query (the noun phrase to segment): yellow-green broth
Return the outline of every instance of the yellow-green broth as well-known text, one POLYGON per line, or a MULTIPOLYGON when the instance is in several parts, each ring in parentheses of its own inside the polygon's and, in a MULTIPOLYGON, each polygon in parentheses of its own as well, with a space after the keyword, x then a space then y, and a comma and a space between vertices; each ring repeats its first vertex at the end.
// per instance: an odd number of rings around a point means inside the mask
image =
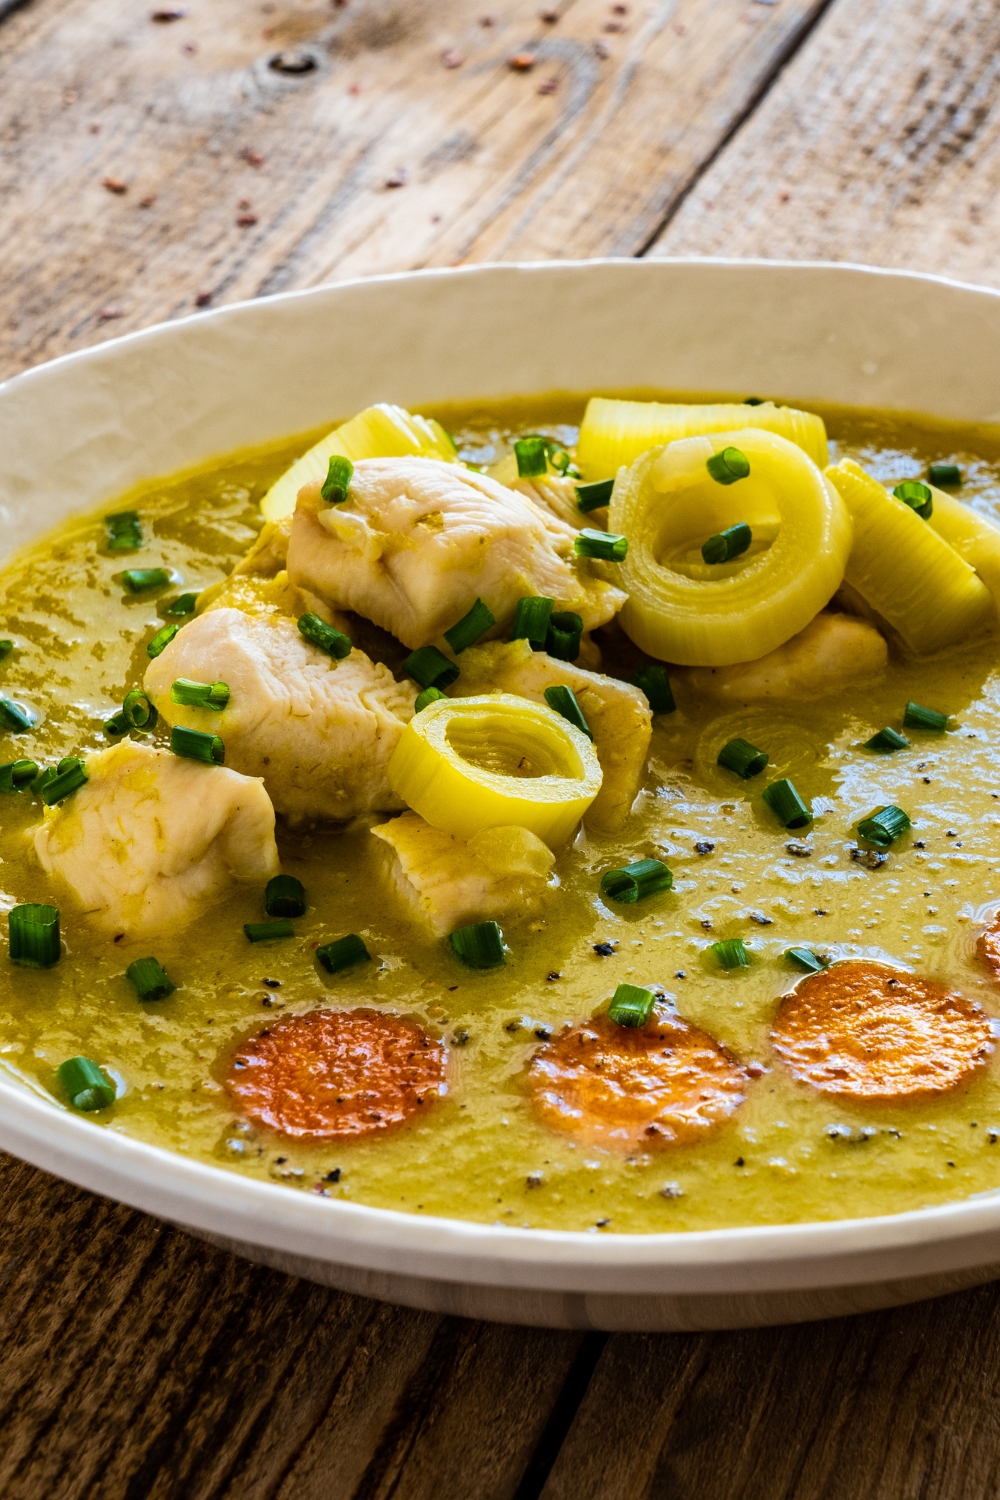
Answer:
MULTIPOLYGON (((769 1030, 780 997, 798 978, 782 955, 793 944, 902 964, 957 988, 1000 1016, 1000 996, 973 953, 977 918, 1000 890, 1000 684, 995 636, 918 664, 895 656, 884 679, 831 699, 745 708, 696 697, 678 675, 676 714, 657 717, 642 795, 620 837, 582 836, 560 859, 542 916, 505 921, 506 967, 478 974, 412 920, 389 885, 384 851, 364 826, 277 832, 283 870, 303 880, 311 905, 291 941, 250 945, 242 924, 264 919, 261 891, 241 889, 178 935, 114 943, 62 902, 63 959, 48 972, 9 966, 5 923, 0 961, 8 976, 0 1002, 0 1066, 65 1108, 55 1069, 80 1053, 99 1061, 120 1089, 114 1107, 89 1117, 97 1124, 253 1177, 380 1207, 535 1227, 639 1233, 888 1214, 1000 1187, 1000 1055, 967 1086, 933 1103, 864 1106, 836 1101, 792 1080, 770 1049, 769 1030), (657 1148, 627 1157, 553 1134, 535 1118, 523 1085, 526 1065, 542 1039, 603 1006, 621 981, 664 988, 682 1015, 719 1038, 741 1060, 764 1067, 732 1119, 696 1146, 657 1148), (414 1124, 365 1140, 302 1145, 241 1121, 223 1084, 234 1043, 275 1018, 321 1006, 373 1005, 417 1019, 450 1046, 448 1095, 414 1124), (810 829, 790 835, 761 804, 760 787, 716 767, 718 748, 736 734, 770 750, 774 775, 790 775, 818 814, 810 829), (601 902, 598 883, 605 869, 653 854, 674 870, 674 889, 628 909, 601 902), (877 871, 851 860, 857 820, 888 802, 904 806, 914 825, 877 871), (898 726, 908 698, 953 715, 947 735, 908 730, 910 750, 882 757, 860 748, 884 724, 898 726), (124 975, 127 964, 153 950, 179 988, 168 1000, 142 1005, 124 975), (315 965, 315 945, 350 932, 362 934, 374 961, 332 978, 315 965), (721 971, 710 944, 742 936, 752 961, 748 971, 721 971), (799 858, 785 846, 806 841, 814 852, 799 858)), ((108 745, 101 725, 145 672, 146 646, 171 598, 223 578, 256 536, 261 495, 308 441, 302 437, 112 497, 92 516, 74 519, 7 566, 1 577, 3 629, 19 648, 0 664, 0 690, 43 715, 32 733, 0 735, 0 762, 28 756, 45 763, 108 745), (141 510, 147 543, 139 553, 108 554, 102 515, 129 507, 141 510), (123 567, 172 568, 179 581, 153 596, 130 597, 119 582, 123 567)), ((825 411, 836 457, 853 456, 882 481, 922 476, 929 460, 957 460, 966 474, 960 497, 1000 519, 1000 435, 995 431, 851 410, 825 411)), ((572 443, 584 402, 559 398, 433 410, 456 435, 463 457, 488 464, 508 452, 513 432, 540 428, 572 443)), ((48 880, 29 855, 25 831, 40 819, 41 802, 24 792, 0 799, 0 898, 4 906, 53 899, 48 880)))

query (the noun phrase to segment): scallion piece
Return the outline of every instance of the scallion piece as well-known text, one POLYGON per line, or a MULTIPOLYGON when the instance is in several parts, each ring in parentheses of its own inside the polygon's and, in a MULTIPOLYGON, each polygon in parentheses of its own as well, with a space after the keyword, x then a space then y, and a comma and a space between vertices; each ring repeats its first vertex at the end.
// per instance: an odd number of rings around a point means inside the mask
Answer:
POLYGON ((749 968, 750 962, 742 939, 736 938, 717 942, 711 945, 713 952, 722 968, 729 970, 741 968, 749 968))
POLYGON ((607 505, 610 501, 614 485, 614 478, 576 485, 577 505, 584 514, 607 505))
POLYGON ((884 753, 894 752, 909 747, 909 740, 893 728, 887 726, 865 742, 865 748, 884 753))
POLYGON ((61 759, 58 763, 56 769, 57 775, 61 775, 73 767, 84 765, 84 761, 79 757, 73 756, 69 756, 61 759))
POLYGON ((330 458, 327 475, 321 489, 322 498, 327 504, 338 505, 346 501, 354 469, 353 463, 345 456, 335 455, 330 458))
POLYGON ((220 712, 228 705, 231 696, 229 685, 221 681, 210 684, 204 684, 189 679, 181 678, 174 681, 171 687, 171 702, 184 706, 192 706, 220 712))
POLYGON ((176 989, 155 957, 148 957, 133 961, 126 969, 126 976, 136 990, 139 1000, 145 1002, 159 1001, 174 993, 176 989))
POLYGON ((142 731, 153 731, 158 719, 158 712, 143 688, 134 688, 127 693, 124 700, 122 712, 130 728, 142 731))
POLYGON ((14 642, 9 639, 0 639, 0 660, 3 660, 13 652, 14 648, 14 642))
POLYGON ((743 399, 742 404, 750 406, 757 406, 766 404, 765 399, 753 396, 743 399))
POLYGON ((45 788, 55 777, 57 773, 53 768, 42 769, 32 782, 30 786, 30 790, 32 794, 37 796, 42 794, 45 788))
POLYGON ((370 960, 371 956, 363 940, 356 934, 349 934, 317 949, 316 956, 321 966, 329 973, 337 973, 362 962, 370 960))
POLYGON ((144 544, 139 514, 133 510, 109 515, 104 518, 108 536, 108 549, 112 551, 138 550, 144 544))
POLYGON ((458 665, 451 661, 436 647, 428 645, 417 649, 402 664, 403 672, 417 682, 422 688, 433 687, 444 689, 456 681, 460 672, 458 665))
POLYGON ((880 849, 886 849, 903 833, 911 828, 911 821, 907 813, 895 805, 889 805, 879 810, 876 814, 859 822, 857 826, 858 835, 880 849))
POLYGON ((593 734, 586 721, 574 693, 571 688, 565 685, 556 685, 544 689, 545 700, 549 707, 593 741, 593 734))
POLYGON ((225 749, 223 740, 219 736, 177 725, 172 728, 170 739, 170 749, 176 755, 208 764, 223 765, 225 758, 225 749))
POLYGON ((829 966, 829 960, 821 957, 808 948, 800 947, 794 947, 786 950, 784 957, 788 961, 804 971, 811 973, 820 972, 829 966))
POLYGON ((769 760, 768 753, 760 750, 741 738, 735 738, 722 747, 717 758, 717 764, 735 773, 744 779, 750 779, 764 770, 769 760))
POLYGON ((547 441, 541 437, 526 437, 515 442, 514 448, 519 478, 531 478, 545 475, 547 471, 547 441))
POLYGON ((723 485, 730 485, 750 475, 750 464, 746 455, 738 447, 730 446, 708 459, 706 466, 711 477, 717 482, 723 485))
POLYGON ((152 659, 158 657, 167 647, 181 628, 175 624, 169 624, 160 629, 147 644, 146 649, 147 655, 152 659))
POLYGON ((780 823, 786 828, 797 829, 805 826, 814 819, 810 807, 801 797, 791 781, 785 778, 771 784, 763 790, 762 798, 780 823))
POLYGON ((962 483, 962 472, 958 465, 951 463, 931 463, 928 468, 928 479, 932 485, 940 487, 959 487, 962 483))
POLYGON ((547 596, 531 596, 520 599, 517 604, 512 639, 527 639, 533 650, 544 650, 555 601, 547 596))
POLYGON ((13 733, 24 732, 31 729, 35 722, 35 717, 21 706, 6 697, 0 696, 0 728, 4 728, 13 733))
POLYGON ((303 916, 307 908, 306 894, 302 883, 297 878, 284 874, 279 874, 269 880, 265 888, 264 903, 267 916, 275 918, 295 918, 303 916))
POLYGON ((707 539, 700 549, 704 563, 712 565, 724 563, 745 552, 750 546, 752 539, 751 527, 743 521, 707 539))
POLYGON ((912 728, 916 728, 938 733, 944 733, 947 729, 949 716, 936 710, 922 706, 911 701, 906 704, 903 719, 904 725, 912 728))
POLYGON ((29 759, 21 759, 13 762, 0 765, 0 792, 14 792, 24 790, 34 779, 38 775, 39 767, 35 762, 29 759))
POLYGON ((626 983, 618 985, 608 1010, 608 1018, 617 1025, 636 1028, 645 1025, 651 1016, 655 1002, 655 997, 652 991, 645 988, 626 983))
POLYGON ((103 1070, 89 1058, 78 1056, 61 1063, 57 1070, 57 1076, 71 1104, 75 1109, 86 1112, 108 1108, 115 1102, 116 1092, 103 1070))
POLYGON ((186 616, 194 613, 198 596, 197 592, 187 592, 180 595, 167 606, 164 612, 167 616, 186 616))
POLYGON ((929 519, 933 512, 933 494, 927 485, 919 481, 910 480, 901 482, 895 486, 892 492, 895 498, 900 500, 924 519, 929 519))
POLYGON ((146 569, 127 569, 121 575, 123 584, 128 591, 133 593, 148 592, 154 589, 163 587, 171 582, 171 575, 165 568, 150 568, 146 569))
POLYGON ((9 925, 9 954, 11 962, 25 967, 48 968, 58 962, 61 955, 60 938, 60 916, 58 907, 46 904, 25 904, 14 907, 10 912, 9 925))
POLYGON ((471 609, 454 625, 444 632, 444 637, 456 655, 468 648, 496 623, 495 617, 481 599, 477 598, 471 609))
POLYGON ((655 714, 675 712, 676 706, 667 670, 663 665, 651 664, 641 668, 630 681, 645 694, 651 710, 655 714))
POLYGON ((500 966, 504 963, 503 934, 495 920, 463 927, 452 933, 449 940, 453 951, 467 966, 478 969, 488 969, 500 966))
POLYGON ((621 904, 631 904, 672 888, 673 880, 672 872, 662 861, 651 858, 632 863, 627 866, 607 871, 601 879, 600 889, 603 895, 621 904))
POLYGON ((354 647, 351 638, 329 625, 313 612, 307 612, 297 619, 298 628, 303 637, 335 659, 344 660, 354 647))
POLYGON ((447 695, 438 688, 431 686, 421 691, 415 700, 414 707, 415 713, 418 713, 435 701, 445 698, 447 695))
POLYGON ((293 924, 289 919, 279 919, 267 922, 244 924, 244 933, 248 940, 253 943, 291 938, 295 935, 293 924))
POLYGON ((596 530, 589 528, 583 528, 574 541, 574 551, 579 556, 617 563, 624 561, 628 551, 628 542, 625 536, 596 530))
POLYGON ((47 806, 55 806, 88 782, 88 776, 82 761, 74 757, 61 762, 54 777, 42 789, 42 798, 47 806))
POLYGON ((131 727, 123 710, 120 710, 103 723, 104 730, 109 736, 119 737, 127 733, 131 727))
POLYGON ((549 655, 564 661, 575 661, 579 654, 583 625, 582 617, 572 611, 556 611, 551 616, 546 641, 546 649, 549 655))

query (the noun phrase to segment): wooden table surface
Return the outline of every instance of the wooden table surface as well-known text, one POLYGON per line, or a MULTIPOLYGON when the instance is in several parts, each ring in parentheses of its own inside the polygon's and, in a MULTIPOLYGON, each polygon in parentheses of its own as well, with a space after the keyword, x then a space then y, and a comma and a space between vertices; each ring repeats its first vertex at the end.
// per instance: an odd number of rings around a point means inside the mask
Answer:
MULTIPOLYGON (((550 11, 520 0, 189 0, 0 0, 0 378, 52 356, 203 307, 368 272, 496 259, 697 253, 861 260, 1000 284, 1000 6, 988 0, 555 0, 550 11)), ((295 1500, 740 1500, 930 1500, 1000 1495, 1000 1293, 993 1286, 885 1314, 794 1328, 723 1334, 610 1337, 476 1324, 367 1302, 263 1270, 3 1157, 0 1161, 0 1494, 7 1500, 206 1500, 210 1497, 295 1500)))

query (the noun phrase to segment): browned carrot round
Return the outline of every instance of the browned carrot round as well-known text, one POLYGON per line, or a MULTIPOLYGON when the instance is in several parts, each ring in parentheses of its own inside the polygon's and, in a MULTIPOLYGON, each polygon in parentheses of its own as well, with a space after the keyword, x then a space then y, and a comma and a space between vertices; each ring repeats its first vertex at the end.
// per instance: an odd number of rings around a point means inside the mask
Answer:
POLYGON ((988 965, 995 978, 1000 978, 1000 911, 994 917, 990 926, 983 931, 978 940, 977 947, 978 956, 988 965))
POLYGON ((797 1077, 825 1093, 845 1098, 876 1101, 903 1101, 934 1096, 957 1086, 982 1066, 993 1048, 990 1021, 977 1003, 934 982, 869 961, 849 961, 808 977, 781 1002, 771 1035, 776 1051, 797 1077))
POLYGON ((528 1084, 536 1109, 547 1125, 595 1144, 628 1147, 690 1142, 730 1115, 742 1103, 748 1075, 714 1038, 677 1016, 660 1011, 643 1027, 631 1028, 618 1025, 603 1015, 573 1026, 534 1053, 528 1072, 528 1084))
POLYGON ((240 1044, 235 1054, 226 1083, 248 1117, 285 1135, 312 1139, 357 1137, 383 1131, 426 1109, 443 1090, 447 1057, 446 1048, 412 1021, 364 1008, 348 1011, 318 1010, 281 1019, 240 1044))

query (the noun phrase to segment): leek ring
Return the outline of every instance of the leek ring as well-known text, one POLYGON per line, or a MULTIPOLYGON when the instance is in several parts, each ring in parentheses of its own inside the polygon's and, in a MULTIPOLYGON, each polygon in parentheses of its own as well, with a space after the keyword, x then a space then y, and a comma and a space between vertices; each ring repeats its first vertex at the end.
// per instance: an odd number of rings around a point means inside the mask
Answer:
POLYGON ((927 523, 974 569, 993 597, 995 607, 1000 614, 1000 527, 966 503, 933 486, 927 486, 932 490, 933 510, 927 523))

